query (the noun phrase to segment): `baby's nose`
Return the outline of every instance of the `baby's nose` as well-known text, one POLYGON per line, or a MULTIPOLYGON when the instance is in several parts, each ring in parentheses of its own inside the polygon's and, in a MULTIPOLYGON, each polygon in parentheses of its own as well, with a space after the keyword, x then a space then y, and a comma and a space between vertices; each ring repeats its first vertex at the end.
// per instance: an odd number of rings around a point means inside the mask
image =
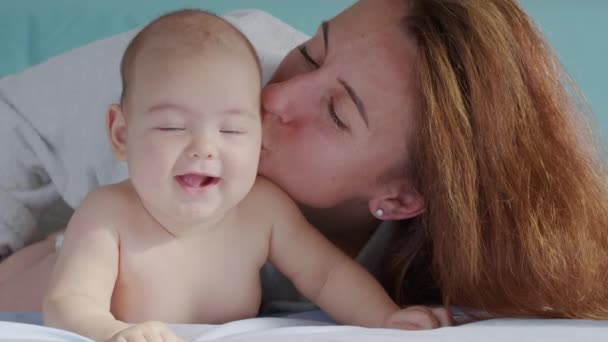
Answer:
POLYGON ((193 139, 191 143, 186 152, 188 157, 192 159, 213 159, 217 158, 218 153, 217 149, 214 144, 207 139, 193 139))
POLYGON ((201 158, 212 159, 214 158, 214 153, 213 153, 210 151, 204 152, 194 151, 190 151, 189 153, 189 157, 195 159, 201 158))

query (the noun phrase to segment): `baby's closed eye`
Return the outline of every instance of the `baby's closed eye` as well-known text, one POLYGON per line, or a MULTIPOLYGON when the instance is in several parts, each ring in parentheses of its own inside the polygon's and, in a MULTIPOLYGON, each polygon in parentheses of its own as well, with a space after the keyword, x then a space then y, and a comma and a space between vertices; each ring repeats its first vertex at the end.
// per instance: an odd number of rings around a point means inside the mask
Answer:
POLYGON ((246 129, 240 128, 224 128, 220 129, 220 132, 226 134, 245 134, 247 133, 246 129))
POLYGON ((180 127, 174 126, 176 127, 170 126, 160 126, 155 128, 156 129, 160 131, 182 131, 186 129, 184 127, 180 127))

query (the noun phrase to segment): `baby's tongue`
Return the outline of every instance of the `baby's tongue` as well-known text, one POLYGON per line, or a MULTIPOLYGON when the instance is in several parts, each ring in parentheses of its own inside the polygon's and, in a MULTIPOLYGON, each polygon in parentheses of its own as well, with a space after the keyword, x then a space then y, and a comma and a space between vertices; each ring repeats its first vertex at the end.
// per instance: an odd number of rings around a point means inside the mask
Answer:
POLYGON ((207 177, 201 175, 191 174, 186 174, 181 177, 184 182, 188 185, 192 187, 198 187, 202 186, 204 182, 207 177))

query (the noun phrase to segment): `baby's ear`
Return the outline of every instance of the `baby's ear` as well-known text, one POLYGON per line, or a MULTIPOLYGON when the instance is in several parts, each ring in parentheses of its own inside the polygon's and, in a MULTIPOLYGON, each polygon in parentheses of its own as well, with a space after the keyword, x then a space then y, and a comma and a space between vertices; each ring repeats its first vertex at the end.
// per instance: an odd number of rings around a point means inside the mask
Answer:
POLYGON ((126 149, 127 130, 126 121, 121 106, 117 104, 113 104, 108 108, 107 120, 106 124, 107 124, 108 137, 110 141, 112 149, 117 159, 122 161, 126 160, 126 155, 127 147, 126 149))

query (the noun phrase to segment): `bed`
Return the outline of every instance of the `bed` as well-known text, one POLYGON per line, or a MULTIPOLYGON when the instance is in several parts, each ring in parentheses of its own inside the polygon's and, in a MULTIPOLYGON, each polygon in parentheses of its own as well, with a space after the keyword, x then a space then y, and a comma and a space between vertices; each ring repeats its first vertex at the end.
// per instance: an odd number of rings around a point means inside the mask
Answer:
MULTIPOLYGON (((366 341, 437 342, 441 341, 466 342, 486 341, 505 342, 545 342, 606 341, 608 326, 606 322, 578 320, 555 320, 509 319, 492 320, 427 331, 402 331, 383 329, 374 329, 346 326, 329 325, 325 323, 311 320, 291 318, 254 318, 218 325, 171 325, 172 329, 186 341, 308 341, 359 342, 366 341)), ((63 331, 36 325, 18 323, 0 322, 0 341, 36 341, 91 342, 89 339, 63 331)))
MULTIPOLYGON (((51 59, 48 65, 61 66, 53 57, 86 44, 104 44, 101 39, 132 30, 164 12, 181 8, 203 8, 221 14, 244 8, 256 8, 267 12, 289 24, 303 33, 289 37, 295 40, 313 34, 320 20, 331 17, 355 0, 319 0, 293 1, 269 0, 234 0, 230 1, 178 0, 170 2, 162 0, 111 0, 101 1, 56 0, 50 1, 23 0, 19 1, 5 1, 0 4, 0 45, 0 76, 18 77, 26 68, 31 75, 38 69, 30 67, 51 59)), ((172 325, 176 332, 187 340, 250 341, 275 341, 288 339, 294 341, 487 341, 606 341, 608 337, 608 321, 515 319, 497 319, 430 331, 412 332, 340 326, 330 323, 320 312, 306 315, 290 315, 283 317, 263 317, 227 323, 222 325, 172 325)), ((584 26, 594 30, 608 25, 601 21, 599 14, 608 9, 608 5, 598 2, 575 7, 567 0, 537 1, 529 0, 522 2, 538 20, 563 58, 566 65, 587 95, 604 129, 608 128, 608 101, 600 93, 604 93, 600 81, 608 79, 607 68, 598 68, 604 63, 594 57, 608 54, 607 48, 599 44, 590 44, 580 47, 586 41, 572 36, 584 26), (567 14, 570 26, 564 25, 562 20, 567 14), (583 19, 590 17, 598 20, 583 23, 583 19), (550 13, 544 11, 549 5, 554 10, 550 13), (585 49, 584 57, 579 56, 580 49, 585 49)), ((88 341, 79 336, 41 326, 40 313, 0 313, 0 340, 20 341, 88 341)), ((49 211, 44 213, 42 234, 64 226, 71 212, 67 204, 59 199, 49 211)), ((70 55, 71 60, 78 62, 79 54, 78 49, 70 55)), ((594 36, 594 32, 585 32, 585 37, 594 36)))

